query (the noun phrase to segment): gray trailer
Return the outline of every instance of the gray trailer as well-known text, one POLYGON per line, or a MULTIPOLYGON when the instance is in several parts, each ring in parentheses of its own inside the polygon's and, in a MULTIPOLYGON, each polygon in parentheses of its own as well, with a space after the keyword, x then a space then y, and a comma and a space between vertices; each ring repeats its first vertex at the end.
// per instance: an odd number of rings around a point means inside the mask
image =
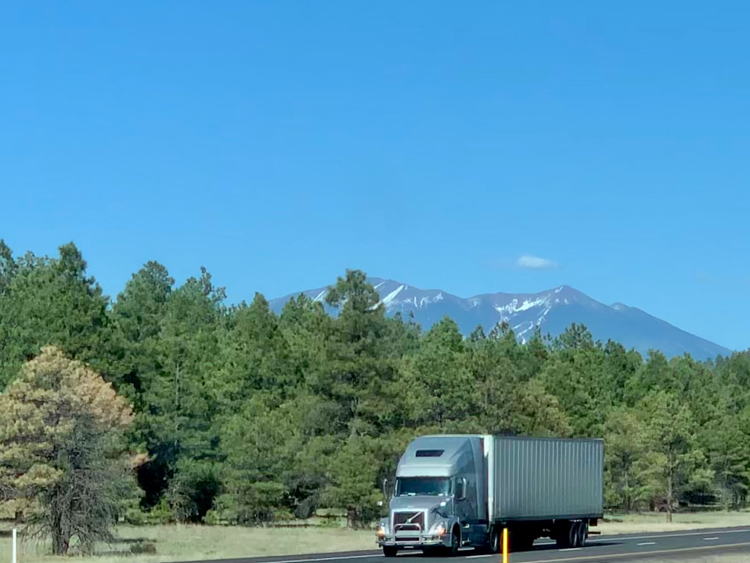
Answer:
POLYGON ((548 537, 555 540, 560 547, 580 547, 585 544, 590 529, 603 515, 603 479, 604 445, 602 439, 571 439, 473 435, 435 435, 419 437, 410 443, 398 464, 394 490, 389 503, 389 516, 380 520, 376 540, 386 556, 395 556, 400 549, 420 549, 426 552, 441 550, 455 554, 460 547, 469 546, 497 553, 501 547, 502 530, 508 527, 512 551, 529 549, 537 538, 548 537))

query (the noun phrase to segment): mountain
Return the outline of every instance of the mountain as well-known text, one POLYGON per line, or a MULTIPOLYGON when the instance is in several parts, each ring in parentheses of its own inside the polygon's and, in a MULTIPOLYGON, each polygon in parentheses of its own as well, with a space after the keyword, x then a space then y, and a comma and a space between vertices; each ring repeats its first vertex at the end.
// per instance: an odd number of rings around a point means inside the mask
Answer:
MULTIPOLYGON (((619 303, 605 305, 571 287, 564 285, 550 290, 532 294, 493 293, 466 298, 457 297, 441 290, 425 290, 395 281, 372 277, 367 280, 375 287, 389 315, 401 312, 405 319, 412 312, 415 320, 426 330, 445 316, 451 317, 459 326, 463 334, 467 335, 480 324, 487 333, 499 322, 507 321, 521 342, 530 338, 536 326, 540 326, 543 334, 559 335, 574 322, 585 325, 591 332, 595 340, 606 342, 607 338, 622 343, 627 349, 634 348, 645 356, 650 349, 657 349, 670 358, 687 353, 698 360, 730 355, 733 351, 684 331, 639 309, 619 303)), ((300 292, 314 300, 323 301, 327 292, 326 287, 300 292)), ((280 313, 286 303, 295 294, 269 301, 273 311, 280 313)), ((325 307, 330 313, 335 314, 330 308, 325 307)))

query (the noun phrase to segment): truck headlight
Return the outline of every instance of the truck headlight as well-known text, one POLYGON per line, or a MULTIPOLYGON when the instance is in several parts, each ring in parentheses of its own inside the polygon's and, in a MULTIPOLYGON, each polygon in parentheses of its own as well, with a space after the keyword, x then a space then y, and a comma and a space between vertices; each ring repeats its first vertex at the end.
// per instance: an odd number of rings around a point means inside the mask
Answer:
POLYGON ((430 532, 432 536, 444 536, 447 530, 445 522, 437 521, 433 526, 430 532))
POLYGON ((386 534, 385 530, 386 526, 384 522, 381 521, 378 525, 377 530, 377 536, 380 540, 384 538, 386 534))

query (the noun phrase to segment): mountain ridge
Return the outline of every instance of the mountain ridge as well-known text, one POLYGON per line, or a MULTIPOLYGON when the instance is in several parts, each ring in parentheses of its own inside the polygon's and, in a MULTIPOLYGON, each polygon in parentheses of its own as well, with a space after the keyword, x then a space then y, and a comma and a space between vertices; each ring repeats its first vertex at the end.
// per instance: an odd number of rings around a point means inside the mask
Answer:
MULTIPOLYGON (((405 316, 412 314, 425 331, 447 315, 455 321, 465 337, 479 325, 487 332, 499 322, 506 321, 521 342, 526 342, 537 326, 546 334, 557 336, 573 323, 584 324, 591 332, 595 340, 619 342, 629 349, 634 348, 645 356, 651 348, 659 350, 668 357, 689 354, 699 360, 731 355, 732 350, 681 329, 638 308, 619 302, 607 305, 566 284, 551 289, 533 293, 486 293, 464 298, 449 293, 440 289, 423 289, 391 279, 370 276, 366 279, 376 290, 389 315, 399 312, 405 316)), ((272 310, 278 314, 290 299, 302 293, 311 299, 323 302, 329 286, 289 294, 269 301, 272 310)), ((327 312, 336 314, 331 308, 326 306, 327 312)))

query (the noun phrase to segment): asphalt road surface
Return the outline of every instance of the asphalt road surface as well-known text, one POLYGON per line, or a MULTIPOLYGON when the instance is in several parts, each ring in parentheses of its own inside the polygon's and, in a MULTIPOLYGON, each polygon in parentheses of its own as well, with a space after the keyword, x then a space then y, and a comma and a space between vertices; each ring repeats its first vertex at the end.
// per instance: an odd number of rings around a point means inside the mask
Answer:
MULTIPOLYGON (((694 558, 717 554, 736 555, 738 563, 750 560, 750 527, 717 529, 633 535, 603 536, 591 536, 585 547, 559 550, 551 541, 537 540, 532 551, 511 553, 510 563, 530 562, 541 563, 626 563, 652 560, 689 561, 694 558)), ((223 563, 384 563, 385 559, 380 550, 362 552, 223 560, 223 563)), ((483 554, 467 548, 460 551, 458 556, 428 557, 415 550, 401 550, 395 560, 408 559, 415 563, 494 563, 502 561, 502 554, 483 554)), ((215 561, 197 563, 219 563, 215 561)))

